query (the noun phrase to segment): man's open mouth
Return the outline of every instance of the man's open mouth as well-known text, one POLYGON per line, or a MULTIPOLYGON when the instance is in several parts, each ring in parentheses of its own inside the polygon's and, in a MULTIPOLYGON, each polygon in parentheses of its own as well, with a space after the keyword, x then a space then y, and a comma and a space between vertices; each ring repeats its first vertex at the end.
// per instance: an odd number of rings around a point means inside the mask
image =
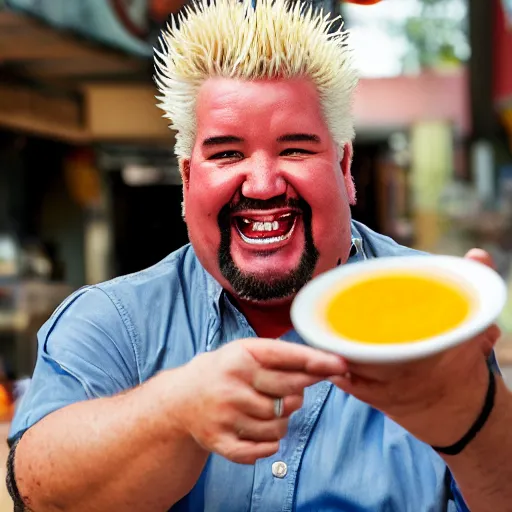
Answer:
POLYGON ((290 238, 293 233, 295 227, 300 213, 296 211, 281 212, 277 213, 260 213, 256 214, 248 213, 241 213, 236 215, 233 220, 234 225, 243 241, 249 244, 258 245, 263 245, 276 243, 284 241, 290 238))

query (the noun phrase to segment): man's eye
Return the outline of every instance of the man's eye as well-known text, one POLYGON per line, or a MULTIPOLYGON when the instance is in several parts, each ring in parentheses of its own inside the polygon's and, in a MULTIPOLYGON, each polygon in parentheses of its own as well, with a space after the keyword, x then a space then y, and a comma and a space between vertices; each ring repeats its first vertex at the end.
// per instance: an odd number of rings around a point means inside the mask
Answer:
POLYGON ((314 152, 309 150, 298 148, 289 148, 281 152, 281 156, 285 156, 304 155, 304 154, 309 155, 314 154, 314 152))
POLYGON ((241 152, 237 151, 223 151, 213 155, 208 158, 210 160, 217 160, 230 159, 228 160, 237 159, 241 159, 243 158, 243 154, 241 152))

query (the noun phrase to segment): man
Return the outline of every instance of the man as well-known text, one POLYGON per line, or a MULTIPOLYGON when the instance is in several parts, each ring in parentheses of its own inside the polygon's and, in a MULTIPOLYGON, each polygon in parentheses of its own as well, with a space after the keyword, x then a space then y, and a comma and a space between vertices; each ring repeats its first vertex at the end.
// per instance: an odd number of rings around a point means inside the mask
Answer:
POLYGON ((512 399, 501 379, 486 364, 499 333, 494 327, 474 340, 428 360, 398 365, 361 365, 304 346, 292 329, 289 313, 291 299, 309 279, 336 266, 367 258, 405 254, 412 252, 350 220, 350 207, 356 198, 350 171, 353 129, 350 105, 356 81, 343 31, 329 34, 330 19, 278 0, 263 0, 254 7, 231 0, 204 1, 163 36, 157 76, 162 106, 177 132, 176 148, 184 183, 184 214, 192 243, 150 269, 97 286, 84 288, 64 302, 40 331, 38 360, 31 386, 20 405, 11 432, 10 481, 17 503, 35 511, 275 511, 432 511, 457 510, 494 511, 511 509, 512 399))

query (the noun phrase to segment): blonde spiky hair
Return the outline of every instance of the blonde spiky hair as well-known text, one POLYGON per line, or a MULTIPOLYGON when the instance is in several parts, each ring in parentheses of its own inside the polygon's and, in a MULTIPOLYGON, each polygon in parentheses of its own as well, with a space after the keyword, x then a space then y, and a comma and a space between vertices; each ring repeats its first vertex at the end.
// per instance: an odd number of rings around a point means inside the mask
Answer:
POLYGON ((354 137, 354 124, 351 109, 352 99, 357 79, 346 40, 348 35, 341 22, 339 29, 329 32, 338 20, 299 1, 293 5, 287 0, 257 0, 254 8, 250 0, 216 0, 211 3, 207 0, 200 0, 175 17, 160 37, 161 51, 155 50, 156 83, 161 94, 159 107, 165 111, 165 117, 171 120, 171 128, 177 131, 175 151, 179 159, 190 157, 194 143, 196 130, 195 107, 198 91, 203 82, 212 76, 219 76, 247 80, 306 77, 313 81, 318 91, 324 115, 331 134, 340 149, 354 137))

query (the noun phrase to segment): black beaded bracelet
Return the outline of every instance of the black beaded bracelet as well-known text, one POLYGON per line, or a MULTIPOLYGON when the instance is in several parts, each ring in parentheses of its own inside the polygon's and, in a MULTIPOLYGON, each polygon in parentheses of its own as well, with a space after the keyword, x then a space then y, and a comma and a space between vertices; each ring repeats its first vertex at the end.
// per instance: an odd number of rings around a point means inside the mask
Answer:
POLYGON ((7 489, 13 501, 13 512, 29 512, 29 509, 25 505, 21 496, 18 489, 15 477, 14 469, 14 465, 16 450, 18 444, 22 436, 21 434, 14 442, 11 446, 7 462, 7 468, 6 481, 7 489))
POLYGON ((466 434, 457 442, 450 446, 446 447, 443 447, 431 446, 436 452, 447 455, 456 455, 462 452, 465 447, 471 442, 486 423, 494 406, 496 387, 495 375, 491 367, 489 365, 489 381, 488 388, 483 407, 481 412, 477 419, 466 434))

